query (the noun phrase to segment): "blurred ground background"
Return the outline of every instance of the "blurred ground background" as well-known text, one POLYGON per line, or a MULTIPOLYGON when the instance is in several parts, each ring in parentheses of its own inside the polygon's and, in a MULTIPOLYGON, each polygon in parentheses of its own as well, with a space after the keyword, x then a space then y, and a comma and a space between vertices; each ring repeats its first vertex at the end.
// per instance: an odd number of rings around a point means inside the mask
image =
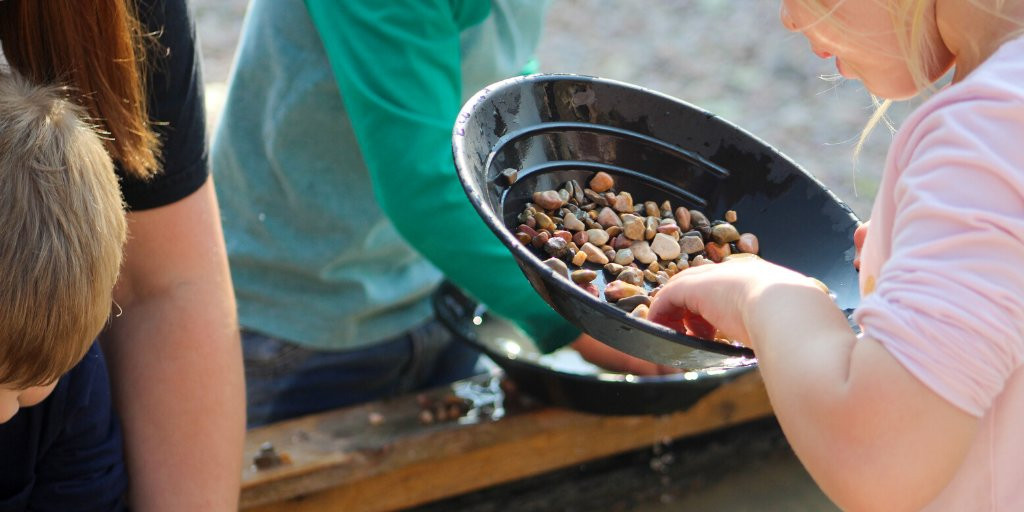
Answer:
MULTIPOLYGON (((858 82, 822 79, 836 73, 832 62, 819 59, 810 52, 802 36, 784 31, 778 19, 778 0, 647 0, 641 3, 612 0, 554 0, 539 53, 543 71, 580 73, 625 81, 669 94, 715 113, 748 130, 785 153, 835 191, 863 219, 867 219, 891 134, 880 126, 868 140, 854 168, 854 145, 873 108, 870 97, 858 82)), ((803 470, 783 441, 762 449, 731 452, 729 464, 708 465, 717 469, 696 486, 692 479, 651 476, 666 489, 645 502, 637 491, 627 508, 610 507, 606 510, 662 511, 699 509, 777 511, 813 511, 834 510, 803 470)), ((205 66, 210 122, 216 123, 247 0, 192 0, 205 66)), ((615 486, 619 473, 605 473, 589 482, 615 486)), ((448 503, 460 510, 491 510, 479 501, 475 507, 464 501, 448 503)), ((897 124, 909 107, 897 106, 891 114, 897 124)), ((538 492, 550 494, 550 479, 541 479, 538 492)), ((632 458, 614 463, 629 469, 632 458)))
MULTIPOLYGON (((873 131, 854 168, 854 145, 873 108, 870 97, 858 82, 821 78, 836 75, 833 63, 813 56, 802 36, 784 31, 778 19, 778 0, 650 0, 640 3, 611 0, 553 0, 539 55, 543 71, 580 73, 630 82, 674 96, 715 113, 753 133, 785 153, 835 191, 862 218, 867 218, 891 135, 883 126, 873 131)), ((204 58, 211 120, 215 121, 248 0, 192 0, 204 58)), ((892 117, 896 122, 906 113, 906 106, 892 108, 892 117)))

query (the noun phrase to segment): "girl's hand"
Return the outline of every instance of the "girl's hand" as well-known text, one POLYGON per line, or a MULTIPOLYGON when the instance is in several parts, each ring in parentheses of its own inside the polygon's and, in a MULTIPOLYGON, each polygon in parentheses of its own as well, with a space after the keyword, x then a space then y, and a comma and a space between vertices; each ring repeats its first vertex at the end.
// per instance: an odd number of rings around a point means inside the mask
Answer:
POLYGON ((853 239, 855 247, 855 256, 853 263, 855 269, 859 270, 861 252, 867 233, 870 220, 861 224, 856 228, 853 239))
POLYGON ((719 330, 727 338, 750 346, 750 335, 747 329, 747 305, 769 286, 793 286, 819 289, 817 282, 811 278, 759 258, 743 258, 720 263, 693 267, 676 274, 653 299, 648 316, 649 320, 665 325, 678 326, 686 311, 699 315, 719 330))

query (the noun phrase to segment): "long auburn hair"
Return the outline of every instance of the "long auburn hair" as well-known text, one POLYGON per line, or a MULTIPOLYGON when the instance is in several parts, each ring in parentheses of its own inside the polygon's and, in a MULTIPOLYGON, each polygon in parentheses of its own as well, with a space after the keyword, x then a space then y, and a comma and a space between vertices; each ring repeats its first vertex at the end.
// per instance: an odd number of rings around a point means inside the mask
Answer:
POLYGON ((86 108, 90 117, 106 133, 105 148, 126 173, 142 178, 150 177, 160 171, 160 143, 149 120, 146 89, 146 65, 147 47, 152 38, 145 33, 137 15, 136 0, 0 0, 0 38, 5 56, 12 68, 35 83, 68 85, 73 92, 75 102, 86 108))

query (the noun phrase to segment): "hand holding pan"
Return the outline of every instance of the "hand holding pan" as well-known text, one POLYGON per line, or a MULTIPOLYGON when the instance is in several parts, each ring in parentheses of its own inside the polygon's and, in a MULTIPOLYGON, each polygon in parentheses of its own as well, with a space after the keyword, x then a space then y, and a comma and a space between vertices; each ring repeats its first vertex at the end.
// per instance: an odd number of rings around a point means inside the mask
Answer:
POLYGON ((628 192, 639 201, 665 201, 704 212, 711 219, 721 219, 727 210, 735 211, 742 231, 756 234, 762 258, 818 279, 829 288, 839 307, 849 314, 859 301, 853 235, 859 221, 851 210, 817 180, 768 144, 709 112, 657 92, 613 80, 575 75, 534 75, 509 79, 489 86, 471 98, 462 109, 453 131, 453 153, 458 176, 472 204, 486 223, 513 254, 531 285, 555 310, 584 331, 616 349, 653 362, 690 370, 747 366, 757 362, 749 348, 690 336, 632 315, 601 298, 612 277, 597 265, 586 263, 597 271, 597 298, 541 262, 547 256, 514 238, 520 215, 536 191, 556 190, 572 179, 584 185, 600 170, 614 177, 616 190, 628 192))

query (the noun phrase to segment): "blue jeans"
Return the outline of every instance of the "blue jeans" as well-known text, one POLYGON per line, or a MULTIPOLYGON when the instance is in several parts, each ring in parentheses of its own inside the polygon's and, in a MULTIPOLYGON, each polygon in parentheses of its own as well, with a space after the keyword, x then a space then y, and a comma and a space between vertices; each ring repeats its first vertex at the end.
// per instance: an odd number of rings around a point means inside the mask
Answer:
POLYGON ((473 375, 481 371, 479 352, 454 339, 450 331, 436 320, 431 320, 400 335, 365 348, 346 351, 315 350, 306 348, 294 343, 247 330, 241 331, 245 365, 249 428, 281 420, 438 386, 473 375))

